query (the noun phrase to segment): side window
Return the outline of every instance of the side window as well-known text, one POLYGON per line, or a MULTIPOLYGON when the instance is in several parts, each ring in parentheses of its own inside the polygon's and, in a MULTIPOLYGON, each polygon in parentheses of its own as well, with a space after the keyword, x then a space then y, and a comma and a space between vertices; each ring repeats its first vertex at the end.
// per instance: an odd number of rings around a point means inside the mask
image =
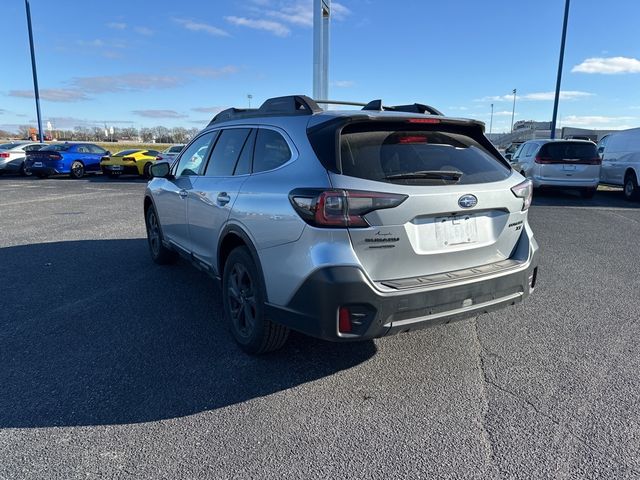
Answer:
POLYGON ((245 175, 251 173, 251 167, 255 145, 255 141, 257 129, 253 129, 251 133, 246 141, 240 156, 233 174, 236 175, 245 175))
POLYGON ((532 143, 533 144, 528 144, 524 150, 523 155, 523 157, 530 157, 536 149, 537 147, 537 145, 532 143))
POLYGON ((516 150, 513 155, 512 157, 512 161, 513 160, 519 159, 523 151, 526 146, 525 144, 521 144, 516 150))
POLYGON ((286 163, 292 156, 291 151, 287 143, 280 133, 274 130, 261 128, 258 131, 256 139, 253 164, 253 173, 272 170, 286 163))
POLYGON ((217 132, 209 132, 199 137, 183 152, 178 161, 175 172, 175 177, 186 176, 199 175, 201 168, 209 150, 209 148, 217 132))
POLYGON ((76 147, 76 152, 81 153, 88 153, 88 148, 84 145, 80 145, 76 147))
POLYGON ((91 153, 96 154, 102 155, 106 154, 106 150, 105 150, 100 147, 96 145, 87 145, 88 148, 91 153))
POLYGON ((241 151, 251 131, 249 128, 231 128, 222 131, 219 136, 211 155, 205 174, 208 176, 232 176, 241 151))

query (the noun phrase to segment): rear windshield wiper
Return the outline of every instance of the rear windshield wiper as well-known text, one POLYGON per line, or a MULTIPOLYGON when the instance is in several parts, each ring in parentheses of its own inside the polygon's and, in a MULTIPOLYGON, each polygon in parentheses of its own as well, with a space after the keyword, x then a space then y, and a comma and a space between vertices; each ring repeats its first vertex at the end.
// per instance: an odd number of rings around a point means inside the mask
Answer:
POLYGON ((461 171, 433 170, 425 170, 423 171, 419 171, 402 173, 389 175, 384 178, 387 180, 418 179, 438 179, 454 181, 458 181, 463 174, 461 171))

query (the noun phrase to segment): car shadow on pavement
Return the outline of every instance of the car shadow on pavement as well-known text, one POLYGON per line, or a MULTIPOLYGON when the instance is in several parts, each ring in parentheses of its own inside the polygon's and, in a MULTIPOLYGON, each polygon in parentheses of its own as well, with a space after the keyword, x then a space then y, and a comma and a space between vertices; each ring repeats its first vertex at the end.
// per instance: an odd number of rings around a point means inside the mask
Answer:
POLYGON ((248 356, 237 347, 223 322, 219 290, 214 280, 184 263, 163 267, 151 263, 145 239, 58 242, 0 248, 0 277, 3 283, 0 316, 0 428, 102 425, 144 422, 179 417, 219 408, 283 391, 355 366, 370 359, 377 352, 374 342, 340 344, 318 341, 294 333, 281 351, 259 357, 248 356))
POLYGON ((640 209, 640 202, 626 201, 621 188, 604 187, 600 187, 592 199, 583 199, 578 192, 570 190, 554 189, 535 189, 533 197, 533 206, 557 206, 580 207, 594 207, 640 209))

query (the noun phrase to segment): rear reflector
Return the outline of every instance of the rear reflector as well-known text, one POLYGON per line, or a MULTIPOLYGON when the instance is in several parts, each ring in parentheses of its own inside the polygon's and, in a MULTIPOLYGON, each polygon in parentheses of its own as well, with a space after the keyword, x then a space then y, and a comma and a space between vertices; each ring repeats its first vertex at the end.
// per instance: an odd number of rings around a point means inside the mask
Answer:
POLYGON ((351 317, 349 309, 346 307, 340 307, 338 317, 338 327, 339 333, 352 333, 351 317))
POLYGON ((439 119, 431 118, 412 118, 407 120, 408 123, 429 124, 439 124, 440 120, 439 119))

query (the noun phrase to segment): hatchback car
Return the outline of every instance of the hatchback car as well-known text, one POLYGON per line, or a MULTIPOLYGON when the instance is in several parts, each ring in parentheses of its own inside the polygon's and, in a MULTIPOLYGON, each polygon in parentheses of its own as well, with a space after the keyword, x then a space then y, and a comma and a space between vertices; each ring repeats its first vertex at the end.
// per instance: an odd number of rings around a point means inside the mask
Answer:
POLYGON ((515 169, 528 178, 532 180, 534 188, 557 188, 578 190, 584 198, 590 198, 594 196, 600 180, 601 161, 594 142, 582 140, 547 140, 533 140, 523 143, 515 153, 510 161, 515 169))
POLYGON ((39 150, 27 152, 25 166, 34 174, 40 178, 46 178, 52 175, 61 174, 67 174, 71 177, 77 179, 82 177, 87 173, 96 173, 100 172, 100 160, 111 153, 95 144, 87 143, 60 143, 58 144, 53 144, 39 150))
POLYGON ((25 166, 26 152, 34 150, 39 150, 47 145, 43 143, 35 143, 28 141, 17 141, 8 143, 0 144, 0 175, 7 173, 18 173, 23 176, 28 176, 32 174, 25 166))
POLYGON ((185 145, 183 144, 175 144, 167 148, 158 154, 156 158, 158 160, 164 160, 170 162, 184 149, 185 145))
POLYGON ((236 342, 247 352, 258 353, 281 347, 291 329, 326 340, 341 341, 365 340, 465 318, 520 302, 534 290, 537 273, 537 246, 527 220, 532 193, 531 182, 515 172, 484 135, 484 124, 478 121, 445 117, 433 108, 420 104, 386 107, 374 100, 361 110, 325 111, 305 95, 268 99, 260 108, 252 110, 229 109, 220 113, 185 148, 172 165, 167 162, 154 163, 143 203, 151 258, 159 264, 168 263, 180 255, 221 281, 224 312, 236 342))

